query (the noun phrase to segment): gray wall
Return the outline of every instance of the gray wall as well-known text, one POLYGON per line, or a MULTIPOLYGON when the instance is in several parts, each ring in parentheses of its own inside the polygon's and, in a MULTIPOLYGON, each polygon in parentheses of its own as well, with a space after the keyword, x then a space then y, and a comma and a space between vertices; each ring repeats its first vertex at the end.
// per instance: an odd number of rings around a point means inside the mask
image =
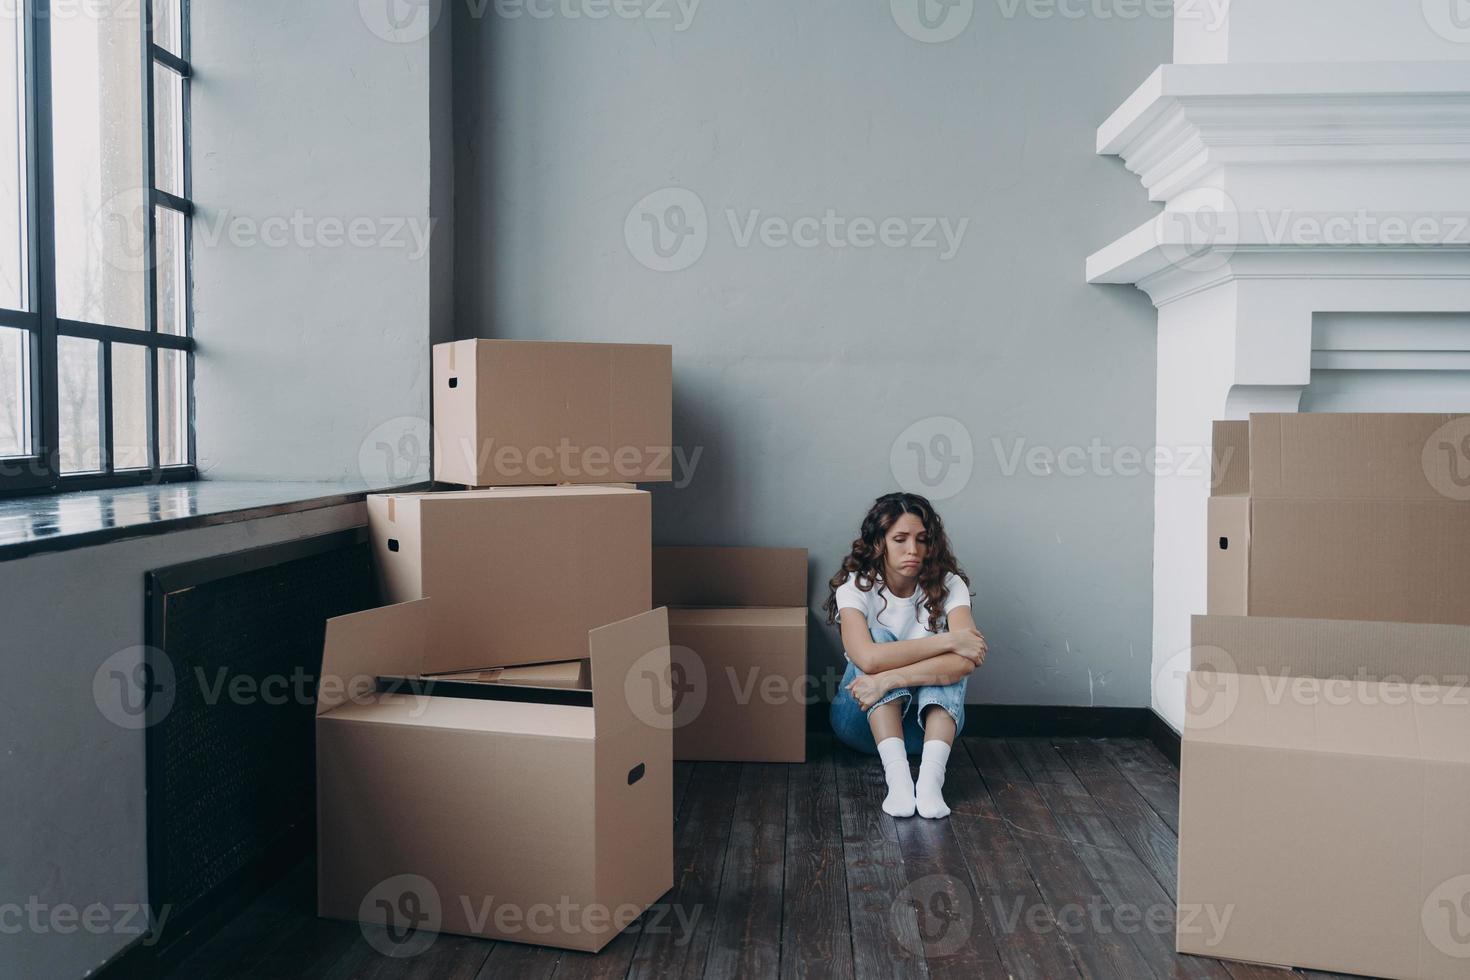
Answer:
POLYGON ((5 694, 0 701, 0 822, 0 901, 38 908, 41 923, 50 923, 53 910, 82 910, 101 902, 110 912, 87 929, 71 919, 71 932, 27 928, 5 936, 0 948, 0 975, 44 980, 81 977, 135 940, 142 921, 126 909, 147 902, 144 731, 118 727, 103 714, 93 693, 94 678, 110 656, 137 657, 145 636, 144 574, 155 568, 329 532, 366 523, 365 506, 361 503, 241 523, 179 532, 0 563, 0 595, 4 595, 7 657, 5 694))
MULTIPOLYGON (((410 19, 401 33, 390 32, 389 3, 193 0, 192 10, 194 227, 198 456, 203 476, 224 479, 351 480, 363 478, 361 458, 376 459, 376 444, 395 444, 403 431, 427 435, 430 322, 437 318, 447 338, 452 307, 431 308, 431 278, 439 279, 437 296, 450 296, 450 233, 431 241, 431 193, 449 194, 450 154, 447 97, 432 114, 433 66, 447 77, 448 44, 437 44, 410 19), (437 161, 430 151, 436 125, 445 143, 437 161)), ((394 475, 410 480, 427 474, 427 452, 394 475)))
MULTIPOLYGON (((990 663, 972 679, 972 702, 1147 706, 1150 688, 1152 479, 1127 453, 1153 445, 1154 312, 1142 292, 1083 284, 1084 256, 1152 213, 1130 173, 1093 153, 1094 128, 1170 51, 1169 21, 1026 16, 1026 6, 980 0, 968 28, 947 43, 921 43, 900 29, 886 0, 760 0, 700 5, 684 31, 673 20, 510 17, 458 0, 455 27, 457 333, 462 336, 668 342, 675 346, 676 441, 702 453, 689 486, 658 491, 656 533, 660 542, 806 546, 813 553, 813 607, 872 498, 903 480, 921 492, 908 442, 943 449, 934 437, 968 435, 973 448, 943 482, 956 493, 938 504, 974 585, 977 618, 993 643, 990 663), (753 210, 791 222, 803 216, 970 219, 959 251, 945 262, 937 249, 789 247, 739 243, 725 211, 743 226, 753 210), (694 191, 707 214, 705 252, 682 271, 652 271, 640 198, 669 186, 694 191), (1087 449, 1097 462, 1006 471, 1014 448, 1087 449), (950 432, 933 417, 957 418, 963 430, 950 432)), ((816 656, 834 657, 834 636, 821 632, 816 656)), ((645 209, 657 220, 670 196, 645 209)))

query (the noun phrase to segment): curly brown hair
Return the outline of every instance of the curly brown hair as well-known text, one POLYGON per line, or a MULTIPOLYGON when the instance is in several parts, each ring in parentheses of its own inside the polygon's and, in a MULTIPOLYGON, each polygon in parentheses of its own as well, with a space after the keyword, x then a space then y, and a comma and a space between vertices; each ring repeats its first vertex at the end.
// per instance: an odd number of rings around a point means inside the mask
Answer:
POLYGON ((969 587, 970 580, 955 558, 941 519, 929 501, 916 494, 896 492, 879 497, 870 508, 862 523, 859 537, 852 542, 850 553, 843 559, 839 572, 829 581, 829 595, 823 605, 829 626, 837 621, 836 591, 851 575, 858 589, 867 592, 874 587, 883 570, 886 533, 903 514, 911 514, 919 518, 928 538, 928 548, 918 576, 918 586, 924 595, 923 607, 927 611, 931 633, 948 629, 944 606, 947 593, 944 580, 953 572, 969 587))

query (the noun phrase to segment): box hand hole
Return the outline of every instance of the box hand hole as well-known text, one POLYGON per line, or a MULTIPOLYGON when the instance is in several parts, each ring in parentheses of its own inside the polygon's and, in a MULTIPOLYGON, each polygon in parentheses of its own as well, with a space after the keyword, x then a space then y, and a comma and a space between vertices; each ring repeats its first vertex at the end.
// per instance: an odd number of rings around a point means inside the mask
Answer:
POLYGON ((454 389, 458 387, 458 377, 452 377, 448 379, 448 388, 454 389))
POLYGON ((1228 550, 1229 546, 1229 538, 1223 536, 1219 538, 1219 548, 1223 551, 1228 550))
POLYGON ((395 553, 400 552, 400 545, 398 539, 389 538, 387 542, 388 551, 395 553))
POLYGON ((627 781, 630 786, 641 780, 645 773, 645 764, 641 763, 629 770, 627 781))

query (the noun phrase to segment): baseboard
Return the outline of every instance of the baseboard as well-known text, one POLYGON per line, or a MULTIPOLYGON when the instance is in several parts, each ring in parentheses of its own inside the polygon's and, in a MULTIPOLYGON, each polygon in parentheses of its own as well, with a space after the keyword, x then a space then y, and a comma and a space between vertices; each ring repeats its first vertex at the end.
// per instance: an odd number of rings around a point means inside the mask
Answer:
MULTIPOLYGON (((1158 718, 1150 708, 1030 705, 995 705, 967 704, 963 735, 974 737, 1128 737, 1153 738, 1153 722, 1158 718)), ((817 703, 808 707, 808 732, 830 732, 827 703, 817 703)))
POLYGON ((1149 711, 1150 716, 1148 737, 1159 750, 1163 754, 1168 758, 1176 769, 1180 768, 1181 752, 1181 734, 1155 712, 1149 711))

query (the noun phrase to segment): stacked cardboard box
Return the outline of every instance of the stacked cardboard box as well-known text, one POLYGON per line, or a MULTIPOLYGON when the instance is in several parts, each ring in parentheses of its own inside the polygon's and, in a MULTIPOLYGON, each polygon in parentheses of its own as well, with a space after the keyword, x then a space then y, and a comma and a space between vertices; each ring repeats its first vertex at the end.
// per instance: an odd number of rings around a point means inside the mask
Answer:
POLYGON ((1210 503, 1209 613, 1220 614, 1470 624, 1470 454, 1460 441, 1470 437, 1470 421, 1461 428, 1454 415, 1276 414, 1252 416, 1249 422, 1216 423, 1216 456, 1223 468, 1210 503))
POLYGON ((584 950, 598 950, 672 886, 672 734, 665 721, 671 699, 668 615, 651 603, 651 495, 629 487, 530 485, 606 483, 608 466, 616 480, 668 480, 671 394, 668 347, 468 341, 436 347, 437 476, 452 483, 506 485, 492 489, 375 495, 367 503, 372 546, 385 607, 329 621, 317 711, 319 914, 403 929, 441 931, 584 950))
POLYGON ((653 483, 672 479, 672 348, 666 345, 592 344, 494 340, 463 340, 433 347, 435 475, 437 481, 474 487, 557 484, 653 483))
POLYGON ((805 762, 806 709, 814 697, 807 668, 807 552, 803 549, 665 547, 653 550, 653 601, 668 608, 674 695, 671 712, 675 759, 768 762, 805 762))
POLYGON ((1470 630, 1470 416, 1344 415, 1261 415, 1216 426, 1217 484, 1209 505, 1209 615, 1195 617, 1182 750, 1177 947, 1183 953, 1385 977, 1443 978, 1470 976, 1470 630))

